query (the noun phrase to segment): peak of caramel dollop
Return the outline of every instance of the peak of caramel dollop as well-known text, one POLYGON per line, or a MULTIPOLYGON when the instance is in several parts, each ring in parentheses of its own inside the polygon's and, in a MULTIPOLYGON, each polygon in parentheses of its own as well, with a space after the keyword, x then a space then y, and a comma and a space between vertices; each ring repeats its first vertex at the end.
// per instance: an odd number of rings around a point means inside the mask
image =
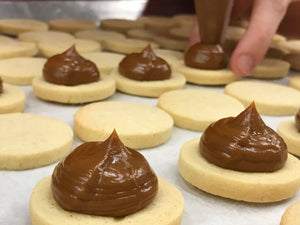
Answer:
POLYGON ((199 69, 214 70, 222 69, 226 67, 226 59, 225 54, 221 45, 217 44, 203 44, 199 42, 190 47, 185 54, 184 58, 185 64, 186 66, 199 69))
POLYGON ((3 93, 3 82, 0 76, 0 94, 3 93))
POLYGON ((100 79, 100 75, 99 71, 94 63, 80 56, 77 52, 74 45, 73 46, 61 54, 55 55, 49 58, 45 64, 43 70, 43 76, 45 80, 51 83, 62 85, 72 86, 76 85, 85 84, 98 81, 100 79))
POLYGON ((249 172, 269 172, 277 170, 283 167, 287 158, 287 146, 281 137, 273 130, 265 125, 257 111, 253 102, 249 107, 242 112, 236 117, 230 117, 219 120, 208 127, 202 135, 199 146, 201 155, 208 161, 218 166, 228 169, 249 172))
POLYGON ((298 130, 300 133, 300 108, 295 116, 295 123, 298 130))
POLYGON ((156 56, 149 44, 146 48, 139 53, 132 53, 127 55, 119 64, 119 73, 128 78, 141 81, 147 81, 160 80, 169 79, 171 76, 171 69, 167 62, 161 58, 156 56))
POLYGON ((56 166, 52 176, 52 183, 51 187, 54 198, 59 205, 64 209, 81 213, 96 215, 117 217, 129 215, 147 206, 153 199, 157 193, 158 189, 158 182, 155 174, 144 157, 138 152, 123 145, 115 130, 108 139, 103 142, 88 142, 83 144, 78 147, 68 156, 56 166))

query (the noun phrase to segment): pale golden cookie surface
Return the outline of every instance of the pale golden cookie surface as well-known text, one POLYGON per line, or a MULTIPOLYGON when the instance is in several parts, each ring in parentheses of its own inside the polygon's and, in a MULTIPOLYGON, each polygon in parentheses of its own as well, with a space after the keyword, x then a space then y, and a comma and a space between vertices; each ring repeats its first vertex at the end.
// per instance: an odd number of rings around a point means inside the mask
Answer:
POLYGON ((43 56, 48 57, 50 57, 54 55, 59 54, 65 51, 71 47, 71 46, 75 45, 76 51, 81 54, 81 53, 98 52, 101 50, 101 46, 98 42, 90 40, 78 39, 73 39, 71 40, 54 40, 42 41, 38 43, 38 47, 43 56))
POLYGON ((183 40, 181 39, 164 36, 159 35, 155 35, 153 38, 153 41, 158 44, 161 48, 173 50, 180 51, 186 50, 185 49, 187 45, 187 40, 183 40))
POLYGON ((187 129, 198 131, 204 131, 208 125, 215 121, 224 117, 235 116, 241 112, 244 108, 240 102, 233 98, 229 96, 215 92, 203 90, 189 89, 185 89, 181 90, 176 90, 167 92, 161 95, 158 100, 158 107, 162 109, 168 113, 173 117, 175 125, 182 128, 187 129))
POLYGON ((126 33, 129 38, 145 40, 152 41, 155 35, 154 33, 145 29, 131 29, 126 32, 128 33, 126 33))
POLYGON ((162 58, 168 62, 172 68, 178 66, 176 65, 180 62, 179 61, 183 60, 184 54, 183 52, 171 50, 165 49, 154 49, 153 51, 157 56, 162 58))
POLYGON ((293 53, 300 53, 300 41, 299 39, 297 40, 293 40, 283 41, 279 43, 279 46, 283 47, 283 48, 288 50, 289 51, 293 53))
POLYGON ((4 83, 3 84, 3 93, 0 94, 0 114, 11 113, 17 112, 21 112, 24 110, 25 106, 25 93, 18 87, 17 86, 4 83))
POLYGON ((116 86, 115 81, 112 77, 105 75, 101 74, 101 77, 99 81, 86 84, 72 86, 60 85, 55 84, 45 81, 43 77, 39 76, 33 79, 32 83, 33 91, 36 97, 40 98, 44 100, 62 103, 71 104, 78 104, 82 103, 95 101, 104 99, 109 97, 114 94, 116 90, 116 86))
POLYGON ((70 126, 64 122, 47 116, 23 113, 13 113, 11 114, 6 114, 0 115, 1 126, 0 127, 0 169, 13 170, 21 170, 39 167, 50 164, 60 159, 68 154, 71 149, 73 141, 73 132, 70 126))
POLYGON ((264 115, 280 116, 289 115, 295 115, 300 107, 300 92, 292 88, 285 86, 272 83, 263 82, 247 81, 239 81, 226 85, 224 92, 229 95, 236 98, 240 101, 246 106, 250 105, 251 102, 254 101, 258 112, 264 115))
POLYGON ((100 42, 102 45, 104 41, 104 40, 113 38, 116 39, 125 39, 125 35, 123 34, 111 31, 97 30, 88 30, 86 31, 81 31, 74 33, 75 37, 84 39, 93 40, 100 42))
POLYGON ((17 41, 13 41, 11 42, 0 42, 0 59, 10 58, 17 57, 21 57, 34 56, 38 51, 36 44, 32 43, 17 41))
POLYGON ((290 66, 291 65, 287 62, 282 60, 276 59, 266 58, 261 61, 261 62, 255 69, 252 73, 251 75, 252 77, 268 79, 277 78, 281 78, 287 76, 289 72, 290 66))
POLYGON ((289 86, 298 90, 300 90, 300 75, 296 75, 292 77, 291 77, 289 82, 289 86))
POLYGON ((137 29, 142 28, 144 27, 144 23, 140 21, 135 20, 121 19, 103 19, 102 21, 101 19, 100 27, 104 30, 109 30, 124 33, 131 29, 137 29))
POLYGON ((142 16, 137 19, 137 21, 144 23, 146 29, 147 29, 155 31, 165 31, 173 27, 178 26, 176 21, 169 17, 157 16, 142 16))
POLYGON ((13 58, 0 60, 0 76, 3 80, 4 82, 12 84, 21 85, 31 85, 32 79, 37 76, 42 75, 43 67, 47 59, 35 57, 16 57, 18 58, 13 58))
POLYGON ((106 50, 110 50, 110 51, 119 53, 128 54, 134 52, 139 52, 141 51, 150 43, 152 48, 154 49, 159 47, 158 44, 154 43, 152 43, 143 40, 131 39, 127 38, 125 39, 115 38, 111 38, 103 41, 103 46, 106 50))
POLYGON ((115 53, 105 52, 92 52, 90 53, 85 53, 81 54, 84 58, 92 61, 97 67, 100 72, 100 73, 109 74, 111 73, 114 68, 118 67, 119 63, 124 57, 124 55, 115 53))
POLYGON ((224 197, 242 201, 262 203, 280 201, 291 197, 299 191, 300 183, 300 176, 299 172, 300 166, 300 161, 295 157, 290 154, 284 167, 277 171, 264 173, 254 172, 249 173, 225 169, 208 162, 201 155, 198 146, 199 142, 199 138, 187 142, 181 147, 178 165, 179 171, 182 176, 186 181, 200 189, 211 194, 224 197))
POLYGON ((39 21, 30 19, 4 19, 0 20, 0 32, 5 33, 11 35, 17 35, 24 32, 33 31, 44 31, 48 30, 48 24, 44 22, 39 21))
POLYGON ((174 69, 185 76, 188 82, 201 85, 223 85, 240 79, 240 77, 234 74, 230 69, 212 70, 204 70, 195 68, 187 67, 182 60, 174 67, 174 69))
POLYGON ((118 72, 118 69, 115 69, 112 73, 112 75, 116 78, 117 88, 119 91, 130 94, 139 96, 150 97, 158 97, 163 93, 171 90, 180 89, 184 87, 186 81, 184 76, 178 73, 172 72, 170 79, 161 80, 153 81, 139 81, 128 78, 122 75, 118 72))
POLYGON ((284 121, 278 124, 277 130, 278 134, 282 137, 287 145, 289 153, 291 153, 297 156, 300 156, 300 133, 297 128, 295 124, 295 121, 292 120, 288 121, 284 121))
POLYGON ((282 216, 281 220, 280 225, 300 225, 300 201, 298 201, 289 206, 286 210, 282 216))
POLYGON ((95 22, 90 20, 79 19, 71 18, 63 18, 65 19, 60 19, 50 20, 49 23, 50 29, 54 30, 63 31, 65 32, 72 33, 83 30, 90 30, 97 29, 97 26, 95 22))
POLYGON ((60 224, 67 225, 107 225, 105 224, 114 225, 155 225, 180 225, 183 213, 183 208, 184 202, 183 197, 177 188, 162 178, 158 177, 158 183, 159 185, 158 192, 152 203, 143 209, 135 213, 125 217, 119 218, 89 215, 71 212, 63 210, 55 201, 50 188, 51 182, 51 177, 50 176, 41 180, 34 188, 30 200, 30 211, 31 221, 33 225, 56 225, 60 224))
POLYGON ((112 101, 107 101, 103 102, 93 103, 80 108, 74 115, 74 131, 79 138, 84 141, 104 141, 115 128, 121 140, 125 145, 131 148, 136 149, 148 148, 157 146, 167 141, 171 135, 173 126, 173 118, 160 109, 152 106, 137 103, 112 101))
POLYGON ((17 41, 13 38, 5 35, 0 35, 0 42, 14 42, 17 41))
POLYGON ((169 34, 174 37, 182 39, 189 40, 191 29, 190 27, 176 27, 174 28, 173 28, 169 30, 169 34))
POLYGON ((175 14, 172 18, 174 21, 182 27, 187 27, 191 28, 196 19, 196 15, 194 14, 175 14))
POLYGON ((42 41, 53 40, 71 40, 75 37, 70 34, 65 32, 55 31, 32 31, 30 32, 25 32, 18 35, 18 39, 21 41, 31 42, 38 43, 42 41))

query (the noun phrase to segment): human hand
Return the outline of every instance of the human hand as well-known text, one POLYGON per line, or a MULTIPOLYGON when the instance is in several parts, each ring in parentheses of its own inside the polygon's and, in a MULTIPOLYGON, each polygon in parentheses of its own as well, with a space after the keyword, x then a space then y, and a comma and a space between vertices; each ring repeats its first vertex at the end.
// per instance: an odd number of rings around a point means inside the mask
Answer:
MULTIPOLYGON (((259 63, 265 54, 279 25, 285 14, 290 3, 297 0, 235 0, 232 12, 232 17, 239 17, 252 8, 251 16, 248 27, 244 35, 238 44, 231 57, 230 66, 234 73, 241 76, 246 76, 250 74, 259 63)), ((196 23, 193 27, 189 44, 189 46, 200 40, 199 39, 198 27, 196 23)))

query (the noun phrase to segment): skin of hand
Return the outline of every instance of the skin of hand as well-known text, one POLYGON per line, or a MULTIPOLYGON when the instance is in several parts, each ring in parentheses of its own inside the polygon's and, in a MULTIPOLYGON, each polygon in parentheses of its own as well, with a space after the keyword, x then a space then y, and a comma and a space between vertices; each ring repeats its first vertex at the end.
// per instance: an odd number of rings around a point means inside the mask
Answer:
MULTIPOLYGON (((262 59, 271 43, 272 39, 285 15, 289 6, 293 0, 235 0, 232 12, 232 18, 237 18, 248 12, 252 8, 248 27, 243 37, 239 42, 230 59, 230 67, 235 74, 242 76, 249 76, 262 59)), ((200 40, 197 23, 195 23, 191 32, 191 36, 188 47, 200 40)))

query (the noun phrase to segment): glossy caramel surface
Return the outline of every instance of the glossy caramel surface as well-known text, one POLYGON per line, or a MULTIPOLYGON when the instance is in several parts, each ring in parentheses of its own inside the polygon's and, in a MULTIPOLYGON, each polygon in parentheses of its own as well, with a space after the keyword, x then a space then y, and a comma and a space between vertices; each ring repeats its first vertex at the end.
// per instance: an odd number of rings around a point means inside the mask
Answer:
POLYGON ((158 183, 157 178, 145 158, 138 152, 123 145, 115 130, 108 139, 103 142, 88 142, 83 144, 78 147, 68 156, 56 166, 52 176, 52 191, 54 198, 63 209, 76 212, 95 215, 119 217, 131 214, 145 207, 151 202, 157 193, 158 187, 158 183))
POLYGON ((138 53, 132 53, 127 55, 119 64, 119 73, 128 78, 141 81, 147 81, 160 80, 169 79, 171 76, 171 69, 167 62, 161 58, 155 55, 150 45, 148 45, 145 49, 138 53))
POLYGON ((80 56, 77 52, 74 45, 66 51, 60 54, 50 57, 45 64, 43 70, 43 76, 45 80, 51 83, 62 85, 72 86, 76 85, 85 84, 98 81, 100 78, 100 73, 94 63, 80 56))
POLYGON ((257 112, 253 102, 249 107, 242 112, 236 117, 230 117, 219 120, 209 126, 203 134, 200 140, 199 147, 201 155, 208 161, 218 166, 228 169, 249 172, 269 172, 277 170, 283 167, 287 158, 287 146, 281 137, 272 129, 265 125, 263 121, 257 112))

